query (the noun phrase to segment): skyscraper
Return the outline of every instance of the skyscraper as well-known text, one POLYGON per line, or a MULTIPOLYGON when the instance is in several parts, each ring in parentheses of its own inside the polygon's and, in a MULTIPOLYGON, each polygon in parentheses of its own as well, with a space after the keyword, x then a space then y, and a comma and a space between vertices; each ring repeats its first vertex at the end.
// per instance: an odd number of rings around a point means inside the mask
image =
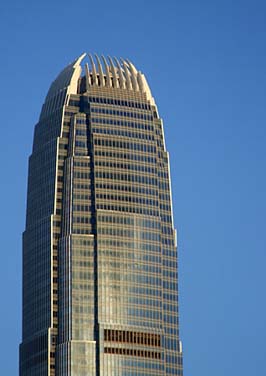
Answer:
POLYGON ((182 375, 182 350, 179 338, 177 268, 177 249, 173 224, 169 167, 169 158, 165 145, 162 121, 144 75, 129 61, 88 55, 84 54, 66 67, 51 85, 42 108, 39 121, 35 127, 33 149, 29 162, 26 227, 23 237, 23 337, 20 349, 20 376, 57 376, 182 375))

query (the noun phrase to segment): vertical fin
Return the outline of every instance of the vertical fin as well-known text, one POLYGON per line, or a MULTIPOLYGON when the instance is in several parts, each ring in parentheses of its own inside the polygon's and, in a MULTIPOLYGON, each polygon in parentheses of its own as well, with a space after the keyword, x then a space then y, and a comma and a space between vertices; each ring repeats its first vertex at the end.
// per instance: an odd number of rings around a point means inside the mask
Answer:
POLYGON ((90 78, 89 67, 87 62, 85 65, 86 84, 86 91, 88 91, 90 86, 91 86, 90 78))
POLYGON ((97 62, 99 77, 100 82, 100 86, 105 86, 105 82, 103 72, 102 65, 99 58, 97 54, 95 54, 95 55, 97 62))
POLYGON ((111 82, 109 69, 109 65, 108 65, 106 60, 104 56, 102 55, 103 62, 104 62, 106 77, 106 85, 107 87, 111 87, 111 82))
POLYGON ((132 85, 129 72, 126 62, 121 58, 120 60, 122 61, 125 75, 126 79, 126 85, 127 89, 132 90, 132 85))
POLYGON ((116 63, 118 69, 119 79, 120 88, 124 89, 125 87, 125 81, 122 70, 121 66, 117 58, 115 56, 114 59, 116 63))
POLYGON ((112 60, 110 56, 108 56, 108 59, 110 63, 112 75, 113 77, 113 87, 116 88, 118 87, 117 77, 114 65, 112 60))
POLYGON ((128 64, 131 75, 131 79, 133 88, 134 90, 139 91, 138 83, 136 78, 137 74, 136 68, 133 65, 127 58, 126 60, 127 64, 128 64))
POLYGON ((93 81, 92 84, 93 85, 97 86, 98 85, 97 78, 97 74, 96 69, 93 58, 91 54, 88 54, 91 64, 92 70, 93 81))

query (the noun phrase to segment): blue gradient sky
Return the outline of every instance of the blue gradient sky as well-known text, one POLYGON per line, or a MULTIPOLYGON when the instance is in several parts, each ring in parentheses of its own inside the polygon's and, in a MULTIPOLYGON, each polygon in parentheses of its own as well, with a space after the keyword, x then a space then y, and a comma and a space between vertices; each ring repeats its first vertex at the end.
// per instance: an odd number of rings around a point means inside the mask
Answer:
POLYGON ((0 300, 0 375, 18 375, 18 346, 21 336, 21 234, 24 228, 27 172, 27 159, 31 151, 33 130, 50 83, 64 66, 85 50, 129 58, 146 74, 164 122, 167 146, 170 153, 175 222, 179 235, 180 317, 184 354, 184 376, 266 375, 266 304, 265 300, 266 230, 265 222, 266 212, 266 106, 266 1, 193 0, 137 1, 44 1, 46 2, 23 1, 1 2, 0 9, 1 54, 0 66, 1 86, 1 133, 0 142, 1 172, 0 199, 1 209, 0 300))

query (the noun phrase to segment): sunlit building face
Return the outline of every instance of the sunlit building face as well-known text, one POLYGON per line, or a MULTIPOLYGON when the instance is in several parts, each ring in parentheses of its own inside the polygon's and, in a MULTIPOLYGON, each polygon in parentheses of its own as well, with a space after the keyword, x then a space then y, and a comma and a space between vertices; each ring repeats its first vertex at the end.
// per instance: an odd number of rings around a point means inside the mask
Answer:
POLYGON ((165 145, 162 122, 145 77, 128 61, 88 55, 84 54, 66 67, 51 85, 41 112, 40 118, 35 128, 33 149, 29 164, 26 230, 23 235, 23 339, 20 348, 20 376, 57 376, 182 375, 182 350, 179 338, 177 268, 177 249, 172 210, 169 168, 169 158, 165 145))

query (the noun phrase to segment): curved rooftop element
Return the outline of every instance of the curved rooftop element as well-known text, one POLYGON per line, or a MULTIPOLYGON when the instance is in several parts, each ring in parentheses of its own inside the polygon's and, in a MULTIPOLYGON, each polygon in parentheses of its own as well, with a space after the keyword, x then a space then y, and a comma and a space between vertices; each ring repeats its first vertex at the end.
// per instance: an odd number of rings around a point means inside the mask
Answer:
POLYGON ((90 67, 88 67, 88 73, 91 78, 86 86, 104 86, 117 88, 130 90, 139 92, 146 93, 148 99, 154 104, 154 100, 151 94, 149 86, 145 77, 142 72, 137 70, 133 63, 126 59, 121 58, 117 59, 116 57, 112 58, 108 55, 107 59, 102 55, 100 59, 95 53, 95 58, 90 54, 88 54, 90 61, 90 67), (97 64, 94 63, 94 59, 95 60, 97 64))
POLYGON ((108 56, 108 59, 110 63, 110 70, 112 78, 111 80, 112 84, 113 87, 117 88, 118 86, 119 80, 118 82, 116 71, 111 57, 108 56))
POLYGON ((82 60, 86 57, 86 52, 79 57, 65 67, 53 82, 51 85, 46 98, 46 101, 51 99, 53 97, 60 91, 66 88, 68 89, 67 92, 68 94, 73 93, 76 89, 78 80, 81 74, 82 70, 81 65, 82 60))
POLYGON ((119 62, 115 56, 114 59, 116 63, 118 69, 119 79, 120 88, 124 89, 125 87, 125 80, 121 66, 119 63, 119 62))
POLYGON ((104 63, 104 65, 106 76, 106 85, 107 87, 111 87, 111 81, 109 67, 107 63, 106 59, 102 54, 102 59, 104 63))
POLYGON ((149 86, 144 75, 127 59, 119 58, 121 59, 101 56, 84 53, 67 66, 58 76, 51 86, 46 97, 46 101, 50 101, 56 95, 63 90, 64 90, 66 94, 78 94, 78 82, 82 75, 83 68, 82 67, 84 59, 87 58, 87 60, 83 74, 85 75, 86 85, 86 91, 90 91, 90 87, 106 87, 146 93, 148 99, 154 105, 154 101, 149 86))

